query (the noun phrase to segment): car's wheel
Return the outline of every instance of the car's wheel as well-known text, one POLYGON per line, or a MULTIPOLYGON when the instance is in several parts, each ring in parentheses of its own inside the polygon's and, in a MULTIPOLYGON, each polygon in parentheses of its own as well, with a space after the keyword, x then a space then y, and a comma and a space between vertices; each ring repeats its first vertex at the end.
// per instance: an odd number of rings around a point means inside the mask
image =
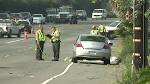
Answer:
POLYGON ((22 36, 19 34, 16 36, 19 38, 22 36))
POLYGON ((84 20, 87 21, 87 18, 85 16, 84 20))
POLYGON ((21 30, 19 30, 17 36, 19 39, 21 36, 21 30))
POLYGON ((1 33, 0 38, 3 38, 5 36, 2 34, 1 33))
POLYGON ((78 63, 78 59, 76 57, 72 57, 72 62, 74 63, 78 63))
POLYGON ((0 34, 0 38, 2 38, 2 34, 0 34))
POLYGON ((104 62, 105 65, 110 64, 110 59, 105 59, 104 62))
POLYGON ((8 38, 11 38, 11 31, 10 29, 8 35, 7 33, 8 38))

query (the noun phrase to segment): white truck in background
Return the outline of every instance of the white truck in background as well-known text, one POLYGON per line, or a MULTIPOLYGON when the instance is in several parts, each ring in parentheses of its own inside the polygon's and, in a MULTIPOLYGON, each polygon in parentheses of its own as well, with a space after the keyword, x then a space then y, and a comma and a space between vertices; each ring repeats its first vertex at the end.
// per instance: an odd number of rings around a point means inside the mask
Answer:
POLYGON ((92 15, 92 20, 102 19, 106 19, 107 17, 107 13, 106 9, 94 9, 92 15))
POLYGON ((31 15, 33 16, 33 23, 36 24, 45 24, 46 22, 46 20, 44 16, 42 15, 44 14, 35 14, 31 15))

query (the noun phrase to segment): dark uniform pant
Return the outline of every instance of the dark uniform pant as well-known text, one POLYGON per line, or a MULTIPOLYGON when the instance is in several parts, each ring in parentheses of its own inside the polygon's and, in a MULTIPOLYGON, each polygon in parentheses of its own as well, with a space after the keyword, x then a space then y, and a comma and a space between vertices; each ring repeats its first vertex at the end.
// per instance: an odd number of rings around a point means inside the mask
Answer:
POLYGON ((42 60, 42 55, 44 44, 46 42, 42 41, 37 42, 36 40, 37 47, 36 52, 36 59, 38 60, 42 60))
POLYGON ((59 60, 59 56, 60 48, 60 42, 55 42, 53 43, 52 44, 53 48, 54 58, 55 60, 59 60))

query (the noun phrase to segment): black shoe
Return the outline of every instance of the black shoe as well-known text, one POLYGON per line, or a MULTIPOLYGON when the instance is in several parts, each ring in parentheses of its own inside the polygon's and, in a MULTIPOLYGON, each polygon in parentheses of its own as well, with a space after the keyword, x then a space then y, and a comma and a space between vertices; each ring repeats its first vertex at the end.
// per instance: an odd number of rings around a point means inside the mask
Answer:
POLYGON ((52 59, 52 61, 60 61, 57 59, 52 59))
POLYGON ((38 59, 36 60, 42 61, 45 59, 38 59))

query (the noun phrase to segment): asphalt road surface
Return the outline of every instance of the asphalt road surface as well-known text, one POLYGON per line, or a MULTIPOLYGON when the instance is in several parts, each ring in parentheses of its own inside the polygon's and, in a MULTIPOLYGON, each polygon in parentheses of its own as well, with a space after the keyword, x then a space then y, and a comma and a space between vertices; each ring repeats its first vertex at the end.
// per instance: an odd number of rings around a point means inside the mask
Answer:
MULTIPOLYGON (((80 22, 80 23, 76 25, 64 24, 50 24, 44 25, 44 29, 46 33, 49 33, 48 25, 54 25, 60 29, 61 33, 61 37, 62 43, 61 41, 60 57, 60 61, 56 62, 51 61, 52 58, 53 60, 52 46, 48 38, 45 44, 44 51, 45 55, 42 57, 44 57, 44 61, 37 61, 35 58, 35 43, 34 34, 29 35, 30 38, 26 39, 24 39, 22 34, 22 38, 16 38, 15 36, 12 38, 1 38, 0 41, 0 84, 116 84, 116 81, 120 79, 121 78, 122 66, 121 64, 117 65, 105 65, 97 63, 98 64, 84 63, 79 63, 75 64, 70 62, 70 59, 72 55, 72 46, 78 35, 84 33, 89 33, 90 29, 90 27, 94 24, 103 23, 107 25, 114 20, 96 21, 92 22, 94 21, 88 20, 90 21, 80 22)), ((118 40, 113 40, 114 44, 112 48, 113 50, 113 47, 117 47, 117 44, 118 40)))

